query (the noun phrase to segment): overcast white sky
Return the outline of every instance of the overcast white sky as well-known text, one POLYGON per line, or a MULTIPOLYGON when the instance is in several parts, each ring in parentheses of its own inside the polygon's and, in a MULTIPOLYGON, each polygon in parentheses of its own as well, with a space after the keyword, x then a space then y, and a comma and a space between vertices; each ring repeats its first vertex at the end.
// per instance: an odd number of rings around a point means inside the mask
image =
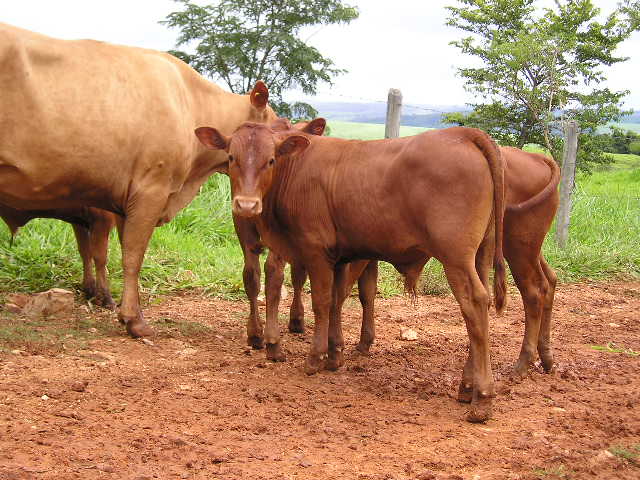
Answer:
MULTIPOLYGON (((455 0, 346 0, 345 3, 359 6, 361 16, 348 26, 333 26, 310 30, 306 35, 312 35, 309 41, 325 55, 333 59, 338 67, 346 69, 350 72, 336 78, 334 86, 321 85, 318 100, 329 101, 385 100, 390 87, 401 88, 405 104, 459 105, 472 100, 463 90, 461 81, 455 73, 457 67, 470 64, 470 60, 460 55, 456 49, 448 45, 450 41, 459 38, 462 32, 444 25, 447 14, 444 6, 455 4, 455 0)), ((157 23, 169 13, 178 9, 179 5, 170 0, 28 0, 4 1, 0 9, 0 21, 60 38, 91 38, 117 43, 166 50, 174 47, 177 33, 157 23)), ((608 86, 615 90, 630 89, 631 93, 626 99, 626 104, 640 111, 640 32, 636 34, 619 49, 618 54, 631 57, 630 61, 608 68, 608 86)), ((606 14, 615 7, 617 0, 594 0, 606 14)), ((544 4, 551 0, 540 0, 544 4)))

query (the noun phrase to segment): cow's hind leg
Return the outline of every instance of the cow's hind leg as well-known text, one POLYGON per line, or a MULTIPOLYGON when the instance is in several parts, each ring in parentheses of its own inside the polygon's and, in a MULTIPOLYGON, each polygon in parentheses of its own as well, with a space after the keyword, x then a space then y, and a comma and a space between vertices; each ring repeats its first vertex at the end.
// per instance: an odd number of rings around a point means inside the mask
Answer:
POLYGON ((282 286, 284 281, 284 271, 285 263, 283 259, 272 251, 269 251, 265 264, 265 273, 266 281, 265 285, 266 307, 266 325, 265 332, 266 354, 267 359, 274 361, 283 361, 287 358, 281 348, 278 315, 278 310, 280 299, 282 286))
POLYGON ((114 225, 111 214, 106 212, 105 214, 95 218, 92 224, 90 233, 91 253, 95 265, 97 282, 96 283, 96 290, 95 303, 106 308, 113 310, 115 309, 115 303, 111 295, 107 273, 107 265, 109 236, 110 232, 114 225))
POLYGON ((544 300, 543 312, 538 341, 538 352, 543 367, 546 373, 551 371, 554 363, 551 345, 551 323, 552 311, 557 280, 557 276, 547 263, 541 254, 540 257, 540 265, 547 281, 548 286, 544 300))
POLYGON ((87 299, 91 299, 95 297, 96 293, 96 281, 93 270, 91 248, 90 233, 88 229, 83 226, 75 224, 72 224, 83 266, 83 279, 81 288, 87 299))
POLYGON ((304 266, 297 262, 291 263, 291 280, 293 288, 293 297, 290 309, 290 318, 288 328, 290 333, 304 333, 305 329, 304 318, 304 306, 302 300, 302 295, 304 283, 306 282, 307 274, 304 266))
MULTIPOLYGON (((467 265, 459 263, 455 264, 449 263, 444 264, 446 275, 455 297, 459 304, 466 324, 470 346, 470 360, 472 367, 472 378, 473 392, 471 402, 471 407, 467 420, 473 422, 484 422, 490 418, 494 393, 494 389, 490 361, 488 339, 488 316, 489 294, 476 272, 475 265, 470 261, 467 265)), ((459 257, 458 261, 465 261, 459 257)))

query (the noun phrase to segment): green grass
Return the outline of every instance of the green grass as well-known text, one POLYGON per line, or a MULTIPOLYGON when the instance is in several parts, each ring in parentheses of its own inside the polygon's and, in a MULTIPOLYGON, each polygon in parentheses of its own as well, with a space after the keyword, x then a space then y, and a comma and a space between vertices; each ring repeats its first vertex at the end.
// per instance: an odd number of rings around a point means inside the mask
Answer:
MULTIPOLYGON (((545 255, 563 282, 606 278, 614 276, 640 277, 640 197, 640 157, 632 155, 615 155, 615 163, 590 175, 578 175, 568 246, 564 249, 556 248, 551 232, 544 245, 545 255)), ((234 232, 230 209, 228 177, 214 175, 191 204, 171 222, 155 231, 147 253, 141 274, 142 294, 154 296, 186 289, 198 289, 208 294, 230 298, 244 298, 242 283, 242 255, 234 232)), ((18 291, 35 292, 54 287, 70 288, 79 284, 82 270, 73 232, 69 225, 56 220, 34 220, 20 231, 11 247, 8 229, 0 225, 0 292, 18 291)), ((385 126, 331 121, 332 135, 350 138, 381 138, 385 126)), ((430 261, 425 270, 420 289, 422 293, 439 294, 449 291, 439 262, 430 261)), ((110 245, 109 268, 113 294, 118 298, 122 288, 121 253, 117 237, 113 233, 110 245)), ((381 264, 379 290, 385 296, 402 293, 402 280, 390 265, 381 264)), ((417 133, 426 129, 406 126, 401 134, 417 133)))
POLYGON ((635 444, 628 448, 620 446, 613 446, 608 449, 608 451, 617 457, 636 466, 640 466, 640 444, 635 444))
MULTIPOLYGON (((329 120, 328 124, 330 128, 330 136, 334 137, 350 139, 358 139, 367 140, 380 139, 384 137, 385 126, 381 124, 361 123, 329 120)), ((414 135, 429 130, 426 128, 405 126, 401 126, 400 131, 400 136, 405 136, 414 135)))
POLYGON ((611 353, 621 353, 626 354, 632 356, 640 356, 640 352, 637 352, 629 348, 626 348, 622 346, 619 346, 612 342, 610 342, 605 345, 590 345, 590 348, 599 351, 611 353))

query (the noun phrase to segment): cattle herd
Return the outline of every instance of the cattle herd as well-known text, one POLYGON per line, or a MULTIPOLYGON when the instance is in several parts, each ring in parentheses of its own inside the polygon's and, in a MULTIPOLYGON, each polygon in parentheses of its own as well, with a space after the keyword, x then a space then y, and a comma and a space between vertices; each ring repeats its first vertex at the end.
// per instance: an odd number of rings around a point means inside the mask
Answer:
POLYGON ((367 352, 374 339, 374 306, 379 259, 390 263, 405 277, 405 288, 412 293, 425 263, 432 257, 440 261, 463 316, 469 337, 469 354, 462 372, 458 400, 470 404, 468 421, 479 422, 489 419, 494 391, 488 339, 490 269, 493 265, 493 302, 498 313, 506 306, 505 258, 508 263, 525 307, 525 333, 515 371, 523 375, 538 355, 546 372, 554 366, 549 336, 556 277, 540 251, 557 209, 559 170, 553 159, 496 144, 485 132, 459 126, 397 139, 361 141, 324 137, 325 120, 294 124, 276 115, 268 104, 268 88, 258 81, 248 96, 225 92, 170 54, 88 40, 66 42, 0 23, 0 214, 13 233, 34 217, 56 218, 72 223, 84 267, 83 292, 101 306, 115 308, 105 271, 109 232, 117 225, 121 244, 124 282, 119 318, 133 338, 153 334, 141 312, 138 287, 141 264, 154 228, 169 221, 195 197, 203 183, 216 171, 230 176, 233 220, 245 260, 243 279, 250 306, 246 341, 255 349, 266 347, 267 359, 283 361, 277 316, 285 262, 290 263, 294 293, 289 325, 290 332, 304 332, 302 286, 309 276, 315 322, 313 339, 305 365, 307 375, 344 364, 340 308, 357 280, 363 313, 359 351, 367 352), (266 262, 266 320, 264 332, 257 304, 260 281, 259 254, 265 245, 269 250, 266 262))

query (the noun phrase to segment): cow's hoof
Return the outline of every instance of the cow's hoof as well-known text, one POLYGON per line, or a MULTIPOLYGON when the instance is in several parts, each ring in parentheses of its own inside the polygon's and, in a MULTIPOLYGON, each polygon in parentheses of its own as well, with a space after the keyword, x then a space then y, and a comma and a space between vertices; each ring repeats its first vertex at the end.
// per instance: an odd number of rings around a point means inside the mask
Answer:
POLYGON ((355 348, 358 353, 364 356, 370 356, 370 348, 371 344, 360 342, 355 348))
POLYGON ((271 361, 276 362, 284 362, 286 359, 286 355, 282 350, 279 343, 272 344, 266 343, 266 358, 271 361))
POLYGON ((313 375, 324 369, 325 369, 327 354, 325 353, 323 354, 309 354, 305 362, 304 372, 308 375, 313 375))
POLYGON ((96 296, 96 289, 95 285, 83 285, 82 287, 82 291, 86 299, 90 300, 96 296))
POLYGON ((491 418, 492 412, 492 398, 482 398, 472 402, 470 409, 467 416, 466 420, 471 423, 483 423, 487 421, 491 418))
POLYGON ((330 351, 329 352, 326 368, 331 371, 335 371, 344 365, 344 355, 342 349, 330 351))
POLYGON ((154 335, 154 331, 146 322, 142 321, 132 322, 134 321, 130 321, 126 323, 126 327, 127 331, 132 338, 149 337, 154 335))
POLYGON ((290 319, 288 326, 288 329, 290 333, 296 333, 301 334, 305 332, 305 328, 304 321, 305 320, 297 318, 299 319, 290 319))
POLYGON ((255 335, 253 336, 248 336, 247 339, 247 345, 253 348, 254 349, 259 350, 263 348, 264 344, 263 337, 255 335))
POLYGON ((473 396, 473 388, 472 384, 461 382, 459 386, 457 401, 461 403, 471 403, 473 396))

